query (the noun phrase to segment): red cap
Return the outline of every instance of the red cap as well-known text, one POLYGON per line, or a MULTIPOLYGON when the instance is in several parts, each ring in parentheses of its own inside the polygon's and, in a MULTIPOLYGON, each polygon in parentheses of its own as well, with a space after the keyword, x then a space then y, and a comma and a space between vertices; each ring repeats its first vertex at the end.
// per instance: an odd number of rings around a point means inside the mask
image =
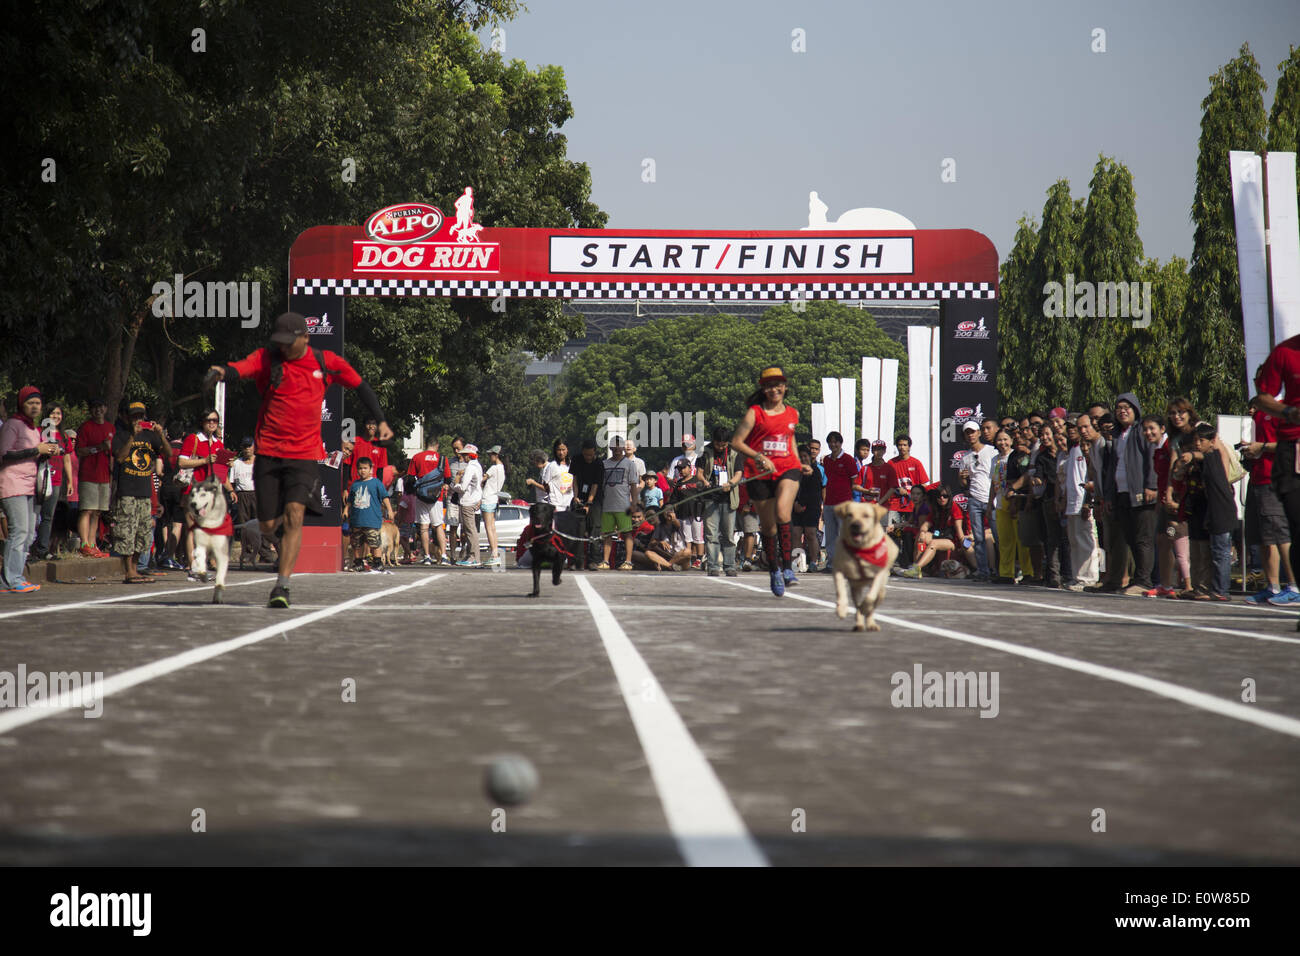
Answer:
POLYGON ((43 398, 41 391, 37 387, 28 385, 21 388, 18 394, 18 401, 19 407, 32 397, 43 398))

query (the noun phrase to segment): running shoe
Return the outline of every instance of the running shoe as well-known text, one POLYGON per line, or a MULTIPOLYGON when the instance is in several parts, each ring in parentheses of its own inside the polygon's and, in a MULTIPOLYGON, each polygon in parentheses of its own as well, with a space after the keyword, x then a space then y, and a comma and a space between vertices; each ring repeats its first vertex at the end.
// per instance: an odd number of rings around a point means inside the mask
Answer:
POLYGON ((617 570, 623 571, 634 570, 634 565, 630 562, 626 561, 618 565, 617 570))
POLYGON ((743 572, 752 572, 754 569, 753 563, 748 560, 743 560, 740 569, 743 572))
POLYGON ((1300 592, 1292 585, 1288 585, 1274 596, 1267 599, 1267 603, 1274 606, 1286 606, 1300 601, 1300 592))
POLYGON ((419 563, 424 566, 431 566, 435 563, 430 555, 426 555, 422 558, 421 558, 419 563))
POLYGON ((467 559, 455 562, 457 567, 476 568, 480 568, 484 565, 477 561, 471 561, 467 559))
POLYGON ((787 568, 783 570, 784 583, 787 587, 795 585, 799 583, 797 578, 793 569, 787 568))
POLYGON ((9 593, 31 593, 40 590, 40 585, 29 582, 25 582, 17 586, 4 589, 9 593))
POLYGON ((725 569, 725 576, 730 577, 739 577, 739 572, 734 568, 725 569))
MULTIPOLYGON (((1267 603, 1271 603, 1272 599, 1282 596, 1283 592, 1267 586, 1245 599, 1246 603, 1261 605, 1267 603)), ((1279 602, 1282 603, 1290 603, 1288 602, 1279 602)))
POLYGON ((915 580, 923 578, 923 571, 918 567, 914 566, 902 572, 900 576, 906 578, 915 580))
POLYGON ((784 596, 785 592, 785 583, 783 575, 780 570, 773 570, 769 572, 771 590, 774 595, 780 597, 784 596))
POLYGON ((290 608, 290 597, 288 588, 277 585, 273 589, 270 595, 267 606, 269 608, 290 608))

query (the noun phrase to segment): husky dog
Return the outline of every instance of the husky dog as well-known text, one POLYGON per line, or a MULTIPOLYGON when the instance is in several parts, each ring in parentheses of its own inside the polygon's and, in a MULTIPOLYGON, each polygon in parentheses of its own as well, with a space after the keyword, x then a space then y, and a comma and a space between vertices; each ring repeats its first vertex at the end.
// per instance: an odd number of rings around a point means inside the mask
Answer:
POLYGON ((185 510, 194 523, 192 532, 194 539, 192 573, 206 575, 208 550, 211 549, 217 565, 216 579, 212 603, 221 605, 229 561, 230 543, 233 536, 233 527, 224 490, 215 477, 209 476, 206 480, 193 486, 185 498, 185 510))

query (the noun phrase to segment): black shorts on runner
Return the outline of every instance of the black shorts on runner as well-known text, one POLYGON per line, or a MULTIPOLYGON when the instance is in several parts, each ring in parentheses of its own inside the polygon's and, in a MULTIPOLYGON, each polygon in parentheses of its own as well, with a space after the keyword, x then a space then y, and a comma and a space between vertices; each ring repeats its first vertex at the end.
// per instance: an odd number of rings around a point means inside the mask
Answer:
POLYGON ((268 520, 281 516, 287 503, 307 504, 319 476, 318 463, 313 460, 290 459, 258 455, 254 462, 254 484, 259 520, 268 520))
POLYGON ((801 469, 793 468, 773 477, 756 479, 747 483, 748 495, 751 500, 755 502, 773 499, 777 496, 777 484, 781 481, 793 481, 797 483, 800 479, 802 474, 801 469))

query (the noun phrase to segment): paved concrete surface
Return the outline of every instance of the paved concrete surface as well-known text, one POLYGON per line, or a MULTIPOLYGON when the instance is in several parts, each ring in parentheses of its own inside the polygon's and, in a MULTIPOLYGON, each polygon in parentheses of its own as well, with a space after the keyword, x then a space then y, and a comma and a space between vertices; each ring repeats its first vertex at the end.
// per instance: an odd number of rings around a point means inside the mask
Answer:
POLYGON ((831 576, 806 575, 784 600, 769 595, 762 573, 712 579, 699 574, 572 573, 531 601, 529 573, 403 568, 390 575, 314 575, 295 578, 291 611, 265 609, 269 575, 233 571, 224 606, 178 574, 146 587, 57 584, 0 602, 0 672, 101 671, 110 684, 99 719, 84 718, 82 709, 0 708, 0 864, 290 864, 681 865, 699 841, 736 842, 737 834, 693 830, 710 799, 730 805, 760 861, 775 864, 1259 864, 1300 862, 1300 640, 1293 613, 1251 607, 1067 594, 1030 588, 893 580, 883 608, 884 631, 863 636, 834 616, 831 576), (998 694, 989 706, 900 707, 896 683, 924 671, 998 675, 998 694), (501 752, 525 754, 540 771, 541 789, 522 807, 502 807, 483 792, 484 767, 501 752), (643 662, 661 690, 620 685, 610 654, 643 662), (648 740, 679 716, 688 744, 648 740), (583 577, 616 623, 615 636, 576 581, 583 577), (1241 701, 1246 680, 1254 681, 1255 702, 1241 701), (201 808, 206 832, 192 829, 201 808))

